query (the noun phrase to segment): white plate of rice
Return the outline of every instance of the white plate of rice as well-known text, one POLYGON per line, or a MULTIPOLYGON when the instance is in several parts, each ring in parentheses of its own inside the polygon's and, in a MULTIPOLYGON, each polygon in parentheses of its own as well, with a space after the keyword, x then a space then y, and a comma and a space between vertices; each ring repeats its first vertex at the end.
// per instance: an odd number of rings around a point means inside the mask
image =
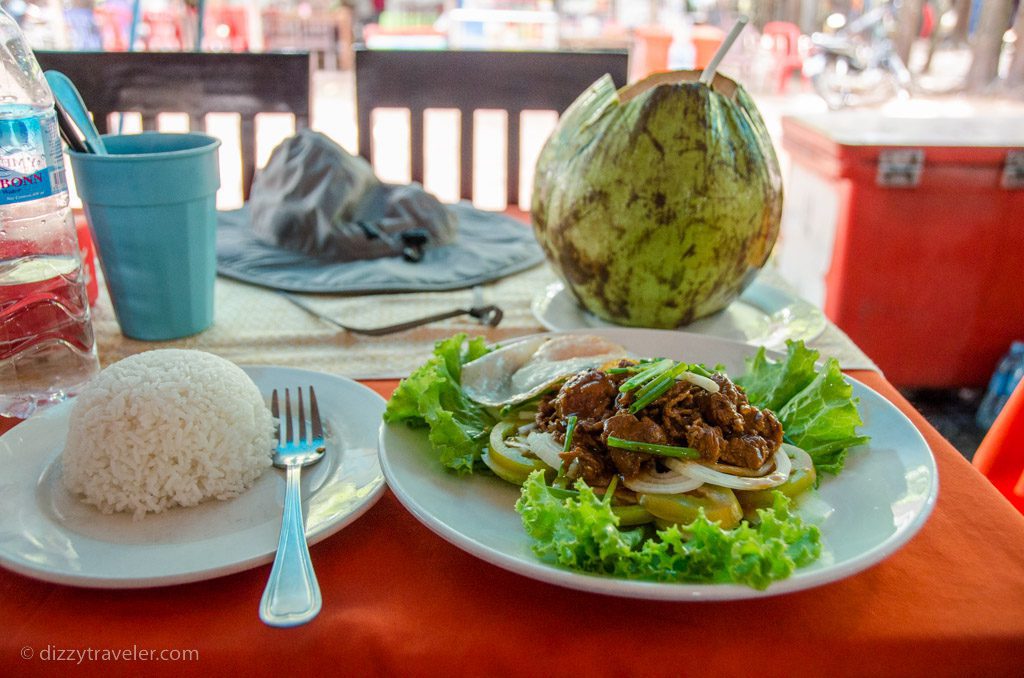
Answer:
MULTIPOLYGON (((127 512, 104 513, 67 490, 62 479, 62 454, 66 443, 74 400, 46 409, 0 437, 0 562, 4 567, 35 578, 58 583, 97 588, 137 588, 188 583, 238 572, 272 561, 277 545, 284 495, 284 471, 267 468, 246 491, 228 500, 211 499, 190 507, 178 506, 139 517, 127 512)), ((314 386, 327 436, 327 457, 303 472, 303 506, 309 543, 313 545, 343 528, 370 509, 384 491, 384 480, 377 456, 377 426, 386 404, 378 394, 357 382, 331 375, 285 367, 253 366, 243 368, 268 403, 273 388, 314 386)))

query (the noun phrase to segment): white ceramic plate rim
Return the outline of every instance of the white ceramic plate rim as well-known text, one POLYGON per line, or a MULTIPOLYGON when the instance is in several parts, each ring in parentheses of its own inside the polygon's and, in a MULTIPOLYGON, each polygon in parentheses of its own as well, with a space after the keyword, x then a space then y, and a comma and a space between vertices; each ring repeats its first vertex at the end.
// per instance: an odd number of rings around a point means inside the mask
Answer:
MULTIPOLYGON (((837 581, 862 571, 882 561, 908 542, 926 522, 936 502, 938 490, 938 476, 934 458, 925 440, 906 416, 876 392, 854 379, 847 377, 853 385, 855 394, 872 413, 883 414, 906 445, 900 452, 915 464, 917 491, 912 497, 891 497, 894 503, 907 498, 906 514, 898 517, 894 532, 851 557, 832 564, 818 562, 797 570, 790 578, 774 583, 762 591, 736 584, 696 584, 651 582, 619 579, 564 570, 500 546, 495 539, 468 537, 463 522, 441 519, 436 508, 417 487, 418 479, 410 474, 409 468, 421 473, 440 473, 440 469, 428 469, 429 459, 424 456, 425 434, 400 425, 382 424, 380 432, 381 465, 390 487, 402 504, 427 527, 454 545, 492 564, 533 579, 573 589, 622 597, 676 601, 709 601, 759 598, 804 590, 837 581), (404 463, 400 456, 409 451, 421 453, 414 463, 404 463), (415 447, 414 435, 423 435, 418 451, 403 449, 415 447)), ((667 346, 674 344, 697 345, 737 355, 750 356, 757 350, 739 342, 666 330, 611 329, 587 332, 608 337, 632 349, 638 338, 654 339, 667 346)), ((863 431, 876 436, 870 445, 851 451, 847 469, 877 451, 884 441, 879 441, 870 421, 866 421, 863 431)), ((477 518, 485 513, 482 509, 501 510, 495 506, 484 506, 481 499, 479 505, 467 507, 463 514, 477 518)), ((481 476, 456 479, 460 483, 505 483, 495 478, 481 476)), ((512 515, 516 488, 508 484, 513 499, 505 509, 512 515)), ((473 491, 468 489, 463 494, 463 500, 474 501, 473 491)), ((822 488, 845 477, 841 475, 822 483, 822 488)), ((530 541, 519 524, 523 544, 530 541)), ((840 535, 829 535, 823 527, 823 541, 840 535)), ((673 357, 670 351, 661 354, 673 357)))
MULTIPOLYGON (((118 543, 76 533, 55 520, 42 495, 43 479, 62 451, 73 401, 49 407, 0 436, 0 459, 8 469, 19 469, 0 484, 4 506, 21 505, 21 516, 9 510, 0 511, 0 565, 24 575, 45 581, 91 588, 144 588, 200 581, 243 571, 272 561, 276 552, 285 472, 270 467, 259 480, 271 476, 261 493, 275 492, 275 504, 265 508, 265 521, 203 540, 162 543, 118 543), (55 544, 35 538, 41 533, 55 535, 63 545, 78 546, 88 553, 104 547, 108 556, 102 561, 66 562, 54 556, 55 544), (153 572, 121 574, 110 564, 120 558, 128 558, 153 572), (187 564, 173 564, 176 555, 187 549, 195 555, 187 564), (25 536, 22 520, 33 521, 38 529, 25 536), (10 456, 22 455, 14 467, 10 456)), ((271 388, 312 384, 316 388, 321 413, 329 430, 328 455, 334 455, 305 470, 303 508, 309 545, 325 540, 364 514, 382 496, 385 485, 377 454, 377 423, 384 412, 385 400, 372 389, 344 377, 288 367, 242 365, 268 400, 271 388), (338 491, 347 491, 343 504, 337 501, 338 491), (322 467, 326 470, 319 480, 315 472, 322 467), (318 485, 309 490, 307 483, 318 485)), ((257 485, 233 500, 204 502, 197 507, 170 509, 178 512, 203 511, 202 515, 222 520, 230 518, 231 505, 257 490, 257 485)), ((95 521, 123 521, 126 516, 106 516, 95 510, 95 521)))

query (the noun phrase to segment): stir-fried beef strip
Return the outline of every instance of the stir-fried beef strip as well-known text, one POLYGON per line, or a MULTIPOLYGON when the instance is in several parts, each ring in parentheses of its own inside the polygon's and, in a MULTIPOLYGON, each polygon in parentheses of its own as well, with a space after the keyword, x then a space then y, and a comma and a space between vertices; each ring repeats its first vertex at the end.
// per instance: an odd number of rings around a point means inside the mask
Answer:
POLYGON ((607 486, 616 471, 610 460, 595 450, 581 445, 573 444, 569 451, 561 454, 564 463, 570 467, 575 464, 576 473, 589 485, 593 487, 602 487, 607 486))
POLYGON ((602 371, 591 369, 579 373, 568 379, 553 400, 560 419, 566 419, 574 413, 580 422, 601 420, 609 415, 614 406, 614 402, 621 380, 613 380, 610 375, 602 371))
POLYGON ((619 387, 629 374, 612 374, 596 369, 582 372, 567 380, 558 392, 542 399, 536 419, 538 429, 552 433, 558 442, 564 443, 567 419, 576 414, 577 421, 570 450, 561 455, 566 464, 575 463, 576 473, 593 486, 605 486, 615 472, 628 479, 655 465, 657 458, 651 454, 607 447, 608 436, 629 440, 696 448, 704 460, 758 470, 780 448, 783 428, 773 413, 750 405, 746 395, 723 374, 714 374, 712 378, 719 386, 719 393, 711 393, 699 386, 680 381, 637 414, 629 413, 628 408, 634 397, 633 393, 619 393, 619 387))
MULTIPOLYGON (((667 435, 662 427, 646 416, 641 419, 625 411, 620 411, 604 421, 603 428, 602 442, 606 444, 608 436, 612 436, 625 440, 630 440, 660 444, 670 444, 667 435)), ((612 461, 620 473, 625 477, 631 477, 640 473, 643 465, 652 458, 650 454, 613 448, 607 448, 612 461)))

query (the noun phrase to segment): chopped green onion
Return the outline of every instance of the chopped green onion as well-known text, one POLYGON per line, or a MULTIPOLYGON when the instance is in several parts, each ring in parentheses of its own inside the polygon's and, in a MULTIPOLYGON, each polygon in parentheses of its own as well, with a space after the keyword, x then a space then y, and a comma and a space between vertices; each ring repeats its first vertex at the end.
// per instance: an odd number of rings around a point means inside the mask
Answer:
POLYGON ((713 377, 713 373, 709 370, 702 364, 690 364, 688 371, 692 372, 695 374, 709 378, 713 377))
POLYGON ((560 499, 572 498, 578 496, 579 492, 575 490, 553 486, 548 486, 547 489, 548 493, 554 497, 560 499))
MULTIPOLYGON (((563 445, 563 453, 568 452, 571 448, 572 438, 578 419, 577 415, 571 414, 567 419, 565 439, 563 445)), ((555 478, 553 482, 556 487, 564 487, 565 481, 565 464, 563 459, 560 464, 555 478)))
POLYGON ((693 448, 635 441, 624 440, 610 435, 607 440, 607 446, 634 451, 640 451, 662 456, 686 459, 700 459, 700 452, 693 448))
POLYGON ((565 439, 563 446, 563 452, 568 452, 571 448, 572 437, 577 423, 578 417, 574 414, 570 414, 567 420, 565 439))
MULTIPOLYGON (((548 493, 554 497, 559 499, 574 498, 580 494, 577 490, 553 486, 547 486, 548 493)), ((613 497, 618 480, 618 475, 613 477, 606 489, 602 498, 607 504, 612 496, 613 497)))
POLYGON ((666 359, 664 358, 641 358, 633 364, 620 367, 609 368, 603 371, 609 374, 617 374, 636 373, 644 370, 652 366, 652 365, 666 359))
POLYGON ((670 388, 674 383, 679 374, 687 370, 689 366, 685 363, 679 363, 658 379, 649 382, 637 392, 635 401, 629 408, 630 413, 635 414, 658 398, 670 388))
POLYGON ((612 499, 618 482, 618 475, 613 475, 613 476, 607 487, 606 487, 603 499, 603 503, 610 505, 612 499))
POLYGON ((654 386, 642 394, 638 393, 637 398, 629 407, 629 413, 635 414, 658 398, 665 391, 670 387, 674 380, 669 377, 664 377, 656 382, 651 382, 654 386))
POLYGON ((667 359, 663 359, 638 373, 623 383, 619 388, 620 392, 629 392, 662 375, 669 370, 675 365, 674 361, 667 359))

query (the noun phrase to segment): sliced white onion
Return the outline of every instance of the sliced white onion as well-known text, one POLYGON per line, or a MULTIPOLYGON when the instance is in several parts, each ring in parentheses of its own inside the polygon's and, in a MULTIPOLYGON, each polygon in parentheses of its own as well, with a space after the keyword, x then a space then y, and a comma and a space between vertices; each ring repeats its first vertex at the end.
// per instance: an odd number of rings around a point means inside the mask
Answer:
POLYGON ((711 379, 695 373, 686 371, 679 375, 679 379, 690 383, 696 385, 713 394, 718 393, 720 389, 718 383, 711 379))
POLYGON ((645 471, 628 480, 623 480, 623 485, 632 491, 648 494, 678 494, 693 490, 701 486, 704 482, 674 471, 669 471, 660 473, 656 472, 645 471))
POLYGON ((546 464, 552 468, 556 469, 560 468, 562 464, 562 460, 560 456, 562 449, 555 440, 551 433, 536 431, 530 431, 526 437, 526 443, 531 451, 546 464))
POLYGON ((732 475, 742 477, 751 477, 756 478, 765 476, 775 468, 774 456, 757 469, 749 469, 732 465, 707 462, 702 462, 704 466, 713 470, 732 475))
POLYGON ((517 430, 518 434, 523 435, 533 430, 537 427, 536 423, 531 421, 530 423, 520 426, 517 430))
POLYGON ((809 470, 813 469, 813 460, 805 450, 794 445, 783 443, 781 447, 787 451, 793 462, 793 468, 797 470, 809 470))
POLYGON ((771 488, 783 483, 788 479, 792 466, 792 462, 782 447, 774 454, 775 469, 772 473, 758 478, 740 477, 714 470, 698 462, 670 458, 663 461, 668 467, 686 476, 711 484, 732 489, 747 490, 755 490, 771 488))

